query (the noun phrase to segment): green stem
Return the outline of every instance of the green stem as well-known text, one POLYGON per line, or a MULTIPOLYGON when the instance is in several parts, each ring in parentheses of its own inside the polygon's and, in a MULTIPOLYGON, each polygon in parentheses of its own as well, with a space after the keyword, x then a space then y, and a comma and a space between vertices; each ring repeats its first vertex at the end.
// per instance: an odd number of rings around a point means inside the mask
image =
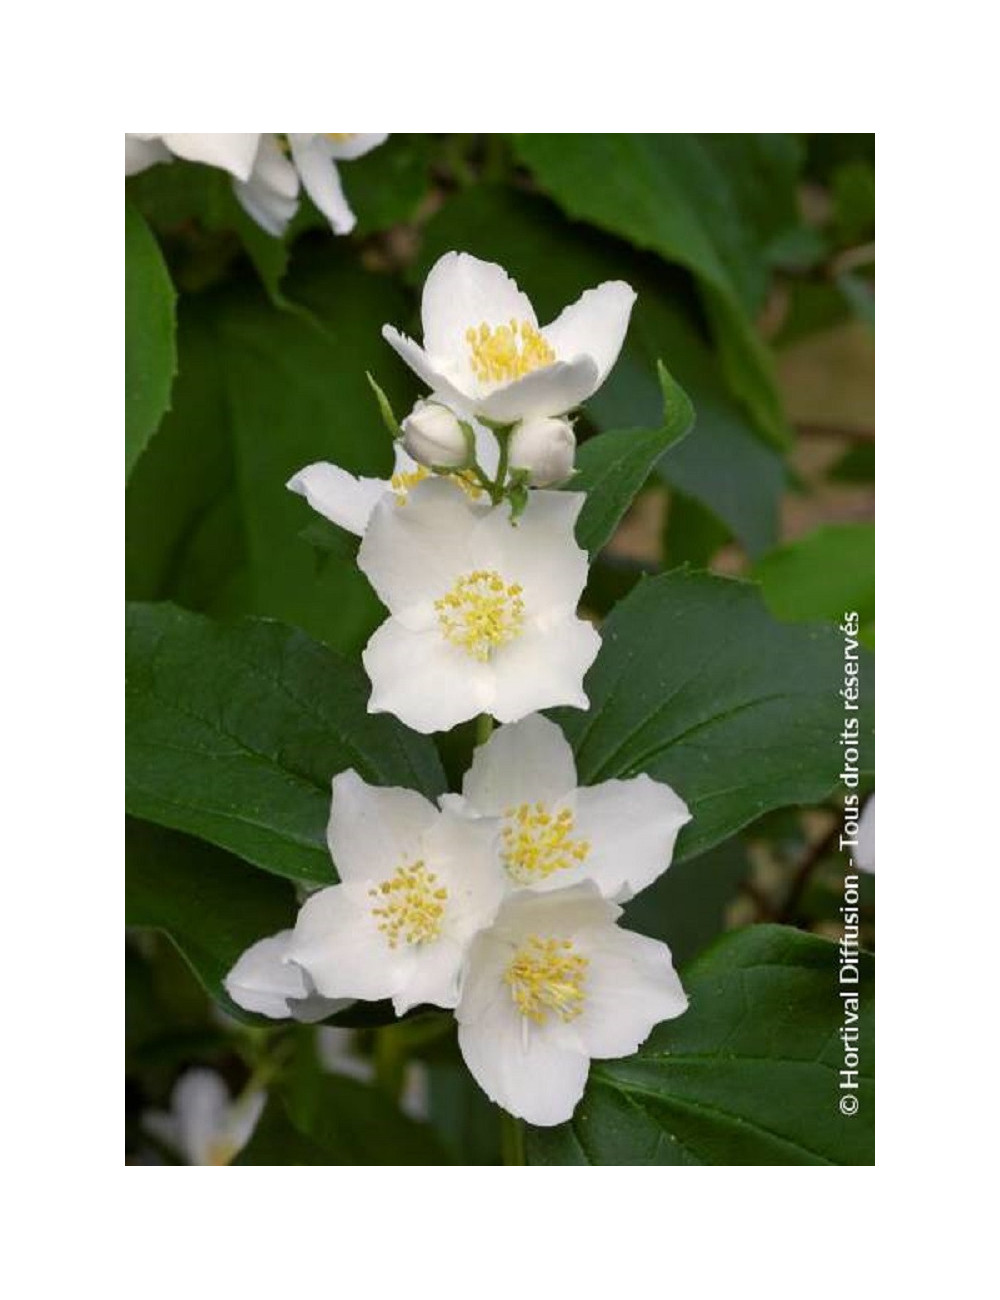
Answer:
POLYGON ((501 1141, 502 1161, 503 1165, 525 1165, 524 1139, 523 1126, 520 1120, 503 1111, 501 1115, 501 1141))
POLYGON ((509 438, 510 430, 494 430, 499 447, 499 457, 492 499, 494 504, 498 504, 502 500, 507 476, 509 453, 509 438))
POLYGON ((477 717, 475 735, 475 742, 477 746, 484 744, 490 737, 493 731, 494 723, 492 716, 486 712, 477 717))
POLYGON ((402 1092, 406 1066, 406 1051, 397 1031, 398 1025, 387 1025, 375 1031, 373 1058, 376 1085, 385 1093, 397 1102, 402 1092))

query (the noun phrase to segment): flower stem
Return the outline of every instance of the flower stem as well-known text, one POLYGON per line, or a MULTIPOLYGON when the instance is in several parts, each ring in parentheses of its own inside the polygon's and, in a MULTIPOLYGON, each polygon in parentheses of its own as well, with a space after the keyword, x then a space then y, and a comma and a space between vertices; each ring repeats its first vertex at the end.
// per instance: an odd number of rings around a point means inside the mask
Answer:
POLYGON ((503 498, 507 475, 508 465, 510 428, 501 430, 493 430, 499 447, 499 458, 492 497, 493 503, 498 504, 503 498))
POLYGON ((501 1141, 502 1161, 503 1165, 525 1165, 524 1141, 523 1126, 520 1120, 504 1111, 501 1114, 501 1141))
POLYGON ((486 712, 478 716, 476 721, 475 738, 475 742, 477 746, 484 744, 492 734, 494 723, 492 716, 486 712))

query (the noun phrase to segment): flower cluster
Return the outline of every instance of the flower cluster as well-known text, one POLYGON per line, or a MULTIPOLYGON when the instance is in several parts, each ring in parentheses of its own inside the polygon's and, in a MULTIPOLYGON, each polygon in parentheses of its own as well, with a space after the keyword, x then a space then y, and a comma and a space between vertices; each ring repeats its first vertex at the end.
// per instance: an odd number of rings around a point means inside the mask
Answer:
POLYGON ((401 423, 376 387, 383 417, 397 440, 395 472, 390 480, 357 479, 330 463, 307 466, 287 484, 331 521, 361 536, 358 562, 390 614, 363 651, 372 712, 391 712, 412 729, 430 734, 478 716, 480 741, 459 794, 444 794, 436 805, 412 790, 373 787, 352 770, 334 776, 327 842, 340 882, 306 898, 293 929, 254 944, 230 972, 225 986, 238 1004, 271 1017, 323 1018, 346 1000, 391 1000, 397 1016, 425 1003, 454 1011, 462 1055, 481 1088, 507 1111, 539 1126, 567 1121, 583 1093, 590 1060, 633 1053, 657 1022, 682 1014, 687 1001, 665 945, 620 928, 621 906, 665 871, 689 810, 673 789, 644 775, 578 789, 573 753, 560 728, 538 711, 558 705, 588 708, 582 680, 601 646, 598 631, 576 611, 587 577, 587 557, 573 536, 584 495, 554 488, 572 475, 575 446, 571 415, 607 376, 621 348, 635 294, 618 281, 590 290, 549 325, 541 328, 529 301, 500 267, 450 252, 430 271, 423 294, 423 347, 387 326, 383 335, 432 390, 401 423))
POLYGON ((348 234, 356 220, 344 195, 336 163, 359 158, 385 141, 386 134, 255 134, 227 133, 219 134, 125 134, 125 171, 128 176, 160 162, 168 162, 176 157, 220 168, 232 174, 235 194, 246 212, 265 230, 280 238, 298 208, 300 184, 330 224, 335 234, 348 234))

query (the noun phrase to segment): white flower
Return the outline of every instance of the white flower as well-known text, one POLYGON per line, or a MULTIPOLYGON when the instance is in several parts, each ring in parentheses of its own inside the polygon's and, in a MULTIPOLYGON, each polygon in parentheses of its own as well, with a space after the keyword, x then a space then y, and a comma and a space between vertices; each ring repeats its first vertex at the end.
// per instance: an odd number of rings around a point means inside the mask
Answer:
POLYGON ((854 853, 854 861, 856 866, 869 873, 874 873, 875 867, 875 827, 874 794, 872 794, 866 803, 860 818, 857 833, 857 846, 854 853))
POLYGON ((537 714, 496 730, 486 743, 476 749, 472 764, 463 780, 462 795, 442 795, 441 805, 466 817, 501 818, 498 854, 511 888, 549 891, 593 880, 602 895, 623 903, 648 886, 669 867, 678 832, 692 818, 685 803, 670 787, 645 775, 579 788, 572 750, 558 725, 537 714))
POLYGON ((528 481, 531 486, 541 487, 566 481, 573 472, 576 441, 571 423, 567 419, 548 417, 533 417, 519 423, 512 432, 509 444, 509 463, 511 470, 524 470, 528 472, 528 481))
MULTIPOLYGON (((417 463, 398 440, 394 445, 395 465, 391 479, 357 477, 329 462, 317 462, 298 471, 286 484, 288 489, 306 498, 312 508, 335 524, 359 536, 364 533, 375 505, 384 497, 404 505, 412 488, 432 475, 429 469, 417 463)), ((495 475, 498 458, 497 444, 486 428, 473 421, 477 461, 489 476, 495 475)), ((486 494, 469 475, 453 476, 472 500, 486 502, 486 494)))
POLYGON ((549 325, 540 329, 530 301, 501 267, 464 253, 449 252, 437 261, 425 281, 422 300, 423 348, 388 324, 383 329, 383 336, 417 375, 460 414, 470 412, 506 424, 530 416, 562 415, 597 391, 616 361, 624 339, 635 293, 624 281, 607 282, 586 292, 549 325))
POLYGON ((534 1125, 549 1126, 568 1121, 584 1090, 590 1060, 631 1055, 658 1022, 683 1014, 688 1003, 666 944, 617 928, 621 909, 601 896, 590 882, 547 894, 519 892, 506 900, 492 928, 476 936, 470 948, 456 1015, 460 1050, 474 1078, 495 1103, 534 1125))
POLYGON ((401 424, 404 448, 414 460, 423 466, 460 469, 468 465, 474 456, 474 448, 456 416, 447 408, 435 402, 419 401, 401 424))
POLYGON ((286 958, 293 931, 289 929, 260 940, 245 951, 225 977, 224 986, 234 1002, 245 1009, 276 1019, 292 1018, 308 1024, 323 1019, 350 1005, 352 999, 327 999, 318 995, 305 972, 286 958))
POLYGON ((491 921, 503 891, 493 859, 493 837, 487 827, 440 810, 411 790, 368 786, 352 769, 333 778, 328 843, 342 883, 317 892, 302 905, 287 955, 307 971, 319 994, 330 998, 392 999, 397 1015, 424 1001, 443 1007, 455 1006, 462 958, 471 935, 491 921))
POLYGON ((267 1095, 262 1091, 253 1091, 232 1101, 222 1078, 212 1070, 192 1069, 180 1077, 172 1092, 170 1113, 149 1112, 143 1116, 143 1123, 148 1131, 176 1150, 192 1165, 228 1165, 249 1140, 264 1108, 267 1095))
POLYGON ((300 183, 337 234, 349 233, 356 221, 344 195, 336 162, 358 158, 384 142, 387 134, 336 133, 234 134, 206 135, 126 135, 126 176, 174 156, 223 168, 233 175, 236 196, 249 215, 270 234, 280 237, 298 208, 300 183))
POLYGON ((371 712, 392 712, 411 728, 425 733, 449 728, 482 712, 503 721, 514 721, 538 709, 561 704, 588 707, 581 680, 600 649, 599 633, 574 613, 587 576, 587 555, 575 542, 573 527, 585 497, 578 493, 534 491, 515 527, 508 507, 477 504, 447 479, 436 478, 417 484, 404 508, 382 498, 373 510, 357 560, 391 615, 369 641, 362 658, 373 687, 368 707, 371 712))
POLYGON ((160 161, 171 161, 173 156, 227 170, 239 181, 246 181, 251 174, 261 138, 260 134, 221 133, 217 134, 125 134, 125 175, 135 174, 160 161))

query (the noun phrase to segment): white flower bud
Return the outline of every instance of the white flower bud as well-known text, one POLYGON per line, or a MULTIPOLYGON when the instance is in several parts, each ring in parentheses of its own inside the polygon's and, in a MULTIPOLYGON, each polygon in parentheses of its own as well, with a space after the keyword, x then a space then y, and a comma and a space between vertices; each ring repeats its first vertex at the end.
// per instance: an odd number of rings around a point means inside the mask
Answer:
POLYGON ((437 403, 420 401, 402 423, 403 445, 411 457, 420 464, 433 468, 460 469, 470 464, 472 459, 471 441, 455 415, 447 408, 437 403))
POLYGON ((527 470, 530 486, 540 487, 561 482, 569 478, 573 470, 576 442, 571 422, 563 418, 541 417, 529 417, 516 426, 511 435, 509 445, 509 463, 511 470, 527 470))

